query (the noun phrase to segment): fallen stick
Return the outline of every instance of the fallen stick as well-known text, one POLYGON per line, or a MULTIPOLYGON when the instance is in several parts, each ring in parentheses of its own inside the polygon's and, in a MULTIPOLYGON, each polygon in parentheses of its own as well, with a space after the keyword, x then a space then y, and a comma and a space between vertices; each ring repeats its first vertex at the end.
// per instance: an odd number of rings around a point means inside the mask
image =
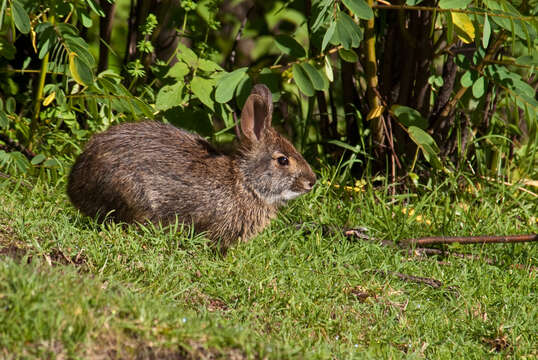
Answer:
POLYGON ((408 249, 408 254, 418 256, 434 256, 438 255, 445 256, 449 256, 466 259, 483 261, 488 264, 492 265, 496 264, 494 260, 490 258, 479 256, 473 254, 459 253, 452 252, 444 250, 432 248, 415 248, 413 249, 408 249))
POLYGON ((531 242, 538 241, 538 234, 531 234, 529 235, 517 235, 495 236, 461 236, 447 237, 443 236, 433 237, 426 237, 414 239, 407 239, 400 242, 403 245, 409 246, 414 245, 421 246, 439 244, 450 244, 454 243, 467 244, 478 244, 501 243, 508 243, 531 242))

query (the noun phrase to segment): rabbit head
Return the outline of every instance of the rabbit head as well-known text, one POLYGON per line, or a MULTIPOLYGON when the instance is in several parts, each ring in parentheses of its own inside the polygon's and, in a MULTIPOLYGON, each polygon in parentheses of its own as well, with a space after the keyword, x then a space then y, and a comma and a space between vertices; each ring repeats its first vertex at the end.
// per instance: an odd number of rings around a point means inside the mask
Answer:
POLYGON ((316 181, 316 177, 309 165, 290 142, 279 134, 271 125, 273 109, 271 91, 264 85, 259 84, 254 87, 243 108, 241 115, 241 135, 239 150, 239 168, 246 186, 268 205, 279 206, 285 202, 311 190, 316 181))

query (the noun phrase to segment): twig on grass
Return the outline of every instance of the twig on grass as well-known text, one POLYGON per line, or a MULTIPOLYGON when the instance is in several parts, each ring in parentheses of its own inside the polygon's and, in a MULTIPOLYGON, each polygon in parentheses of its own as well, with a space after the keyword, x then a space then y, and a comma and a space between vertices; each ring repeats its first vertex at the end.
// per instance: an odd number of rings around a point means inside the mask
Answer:
POLYGON ((14 183, 19 183, 25 187, 29 189, 32 189, 33 187, 31 184, 25 181, 20 179, 16 179, 7 174, 0 172, 0 178, 3 178, 8 179, 14 183))
POLYGON ((11 138, 4 134, 0 134, 0 141, 4 142, 8 148, 18 151, 24 155, 29 160, 33 160, 31 159, 37 155, 16 141, 11 139, 11 138))
POLYGON ((444 250, 431 248, 416 248, 412 249, 408 249, 408 254, 418 256, 436 256, 436 255, 457 257, 459 258, 482 261, 488 264, 492 265, 496 264, 494 260, 490 258, 478 256, 473 254, 460 253, 456 253, 444 250))
POLYGON ((458 243, 463 244, 478 244, 501 243, 507 243, 530 242, 538 241, 538 234, 531 234, 527 235, 513 235, 491 236, 457 236, 449 237, 441 236, 402 240, 400 243, 403 246, 410 246, 414 245, 421 246, 427 245, 446 244, 458 243))

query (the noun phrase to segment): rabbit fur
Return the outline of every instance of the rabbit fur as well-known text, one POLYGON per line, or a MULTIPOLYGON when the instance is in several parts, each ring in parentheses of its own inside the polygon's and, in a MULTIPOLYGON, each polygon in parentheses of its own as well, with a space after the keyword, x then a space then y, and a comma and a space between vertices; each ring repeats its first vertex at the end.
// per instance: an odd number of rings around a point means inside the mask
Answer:
POLYGON ((120 124, 92 137, 75 163, 69 176, 67 192, 72 203, 86 215, 102 219, 107 215, 114 220, 128 223, 148 221, 165 225, 178 221, 193 226, 196 232, 205 232, 208 237, 225 248, 237 240, 246 241, 263 229, 276 214, 278 208, 287 201, 311 190, 316 181, 315 175, 308 164, 289 141, 284 138, 271 127, 272 113, 272 94, 265 85, 256 85, 245 103, 241 115, 241 136, 236 151, 228 155, 220 152, 202 137, 170 125, 152 121, 120 124))

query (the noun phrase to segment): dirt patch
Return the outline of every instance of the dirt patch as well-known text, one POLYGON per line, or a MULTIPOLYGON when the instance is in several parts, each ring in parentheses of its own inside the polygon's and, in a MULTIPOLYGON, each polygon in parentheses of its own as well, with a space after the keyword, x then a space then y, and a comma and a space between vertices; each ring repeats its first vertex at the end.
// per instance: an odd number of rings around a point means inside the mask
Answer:
POLYGON ((19 261, 26 255, 28 251, 24 244, 19 241, 18 237, 13 229, 7 224, 0 224, 0 257, 8 257, 12 258, 17 261, 19 261))
POLYGON ((202 343, 192 340, 186 342, 185 345, 173 345, 157 344, 156 341, 146 340, 138 337, 134 334, 129 335, 109 333, 106 335, 101 335, 85 353, 83 358, 94 360, 117 359, 150 360, 183 360, 206 359, 222 359, 241 360, 246 359, 245 354, 238 349, 217 349, 205 347, 202 343))
POLYGON ((1 244, 0 242, 0 257, 10 257, 16 260, 16 261, 20 261, 22 258, 27 252, 25 249, 21 248, 14 244, 1 244))
POLYGON ((487 337, 482 338, 482 341, 490 347, 490 351, 493 352, 501 352, 506 350, 510 351, 512 346, 511 345, 508 341, 508 339, 506 335, 501 335, 503 336, 498 336, 494 338, 485 338, 487 337))
POLYGON ((85 264, 87 259, 82 250, 77 253, 73 255, 69 255, 65 253, 65 252, 58 248, 53 248, 49 253, 44 256, 49 265, 68 265, 81 266, 85 264))
POLYGON ((221 299, 212 297, 196 289, 187 292, 189 293, 185 295, 185 300, 191 304, 198 308, 201 305, 205 306, 208 311, 211 312, 220 311, 224 312, 229 310, 229 306, 221 299))

